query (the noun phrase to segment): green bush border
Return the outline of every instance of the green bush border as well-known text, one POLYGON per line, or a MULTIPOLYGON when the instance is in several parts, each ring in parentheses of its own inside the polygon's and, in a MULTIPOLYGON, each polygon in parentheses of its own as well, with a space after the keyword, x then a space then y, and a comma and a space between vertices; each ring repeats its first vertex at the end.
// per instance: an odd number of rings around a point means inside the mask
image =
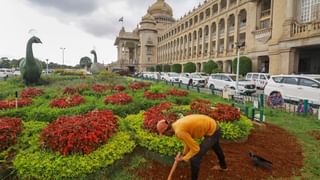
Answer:
MULTIPOLYGON (((19 152, 13 162, 14 167, 18 170, 18 175, 22 178, 53 179, 76 178, 87 175, 107 166, 122 158, 127 153, 131 153, 135 147, 135 142, 130 137, 129 133, 118 131, 113 137, 109 139, 108 143, 102 146, 92 153, 88 155, 79 155, 63 156, 57 153, 50 152, 41 150, 38 143, 38 139, 41 131, 40 129, 36 131, 33 127, 31 135, 32 135, 29 140, 25 139, 24 142, 30 142, 29 147, 19 152)), ((31 134, 26 127, 24 134, 31 134)), ((46 125, 44 122, 42 128, 38 125, 36 127, 43 129, 46 125)))

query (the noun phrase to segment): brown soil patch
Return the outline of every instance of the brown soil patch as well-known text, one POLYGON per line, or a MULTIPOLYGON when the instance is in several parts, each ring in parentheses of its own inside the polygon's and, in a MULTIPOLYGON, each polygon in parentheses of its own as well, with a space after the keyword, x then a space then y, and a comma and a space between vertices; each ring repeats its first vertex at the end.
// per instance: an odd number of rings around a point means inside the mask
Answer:
MULTIPOLYGON (((237 179, 266 179, 270 177, 283 178, 300 175, 300 170, 303 166, 303 159, 302 150, 295 137, 290 135, 284 130, 275 126, 267 125, 266 128, 257 128, 250 136, 247 142, 239 144, 233 143, 221 143, 225 154, 229 170, 225 172, 216 171, 211 169, 214 165, 217 165, 217 159, 213 151, 208 153, 202 160, 199 178, 200 180, 211 179, 228 179, 232 180, 237 179), (252 162, 248 155, 249 150, 265 158, 273 163, 273 169, 270 171, 253 166, 252 162)), ((164 165, 157 161, 153 161, 148 168, 140 169, 136 172, 136 175, 145 179, 155 179, 153 180, 167 179, 171 166, 164 165)), ((173 179, 191 179, 190 174, 190 166, 186 163, 180 163, 175 171, 173 179)))
POLYGON ((317 140, 320 141, 320 131, 316 130, 312 130, 314 131, 307 132, 309 133, 307 134, 313 137, 317 140))

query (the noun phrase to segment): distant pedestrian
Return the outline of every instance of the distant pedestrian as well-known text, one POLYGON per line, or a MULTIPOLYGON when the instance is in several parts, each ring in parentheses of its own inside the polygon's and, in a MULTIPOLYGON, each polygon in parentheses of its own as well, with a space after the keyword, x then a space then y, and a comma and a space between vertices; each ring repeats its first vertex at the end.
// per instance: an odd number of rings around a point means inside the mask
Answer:
MULTIPOLYGON (((303 100, 300 100, 298 106, 298 110, 297 108, 298 113, 304 113, 305 111, 305 105, 303 100)), ((307 110, 309 114, 310 112, 312 115, 313 111, 313 110, 311 106, 309 105, 307 110)))

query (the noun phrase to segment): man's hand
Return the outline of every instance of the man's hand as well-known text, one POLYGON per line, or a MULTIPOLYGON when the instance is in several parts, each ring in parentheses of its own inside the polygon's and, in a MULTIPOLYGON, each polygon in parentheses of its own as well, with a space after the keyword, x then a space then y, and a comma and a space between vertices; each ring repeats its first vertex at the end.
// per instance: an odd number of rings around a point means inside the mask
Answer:
POLYGON ((182 161, 183 161, 183 155, 178 154, 175 159, 175 161, 179 162, 182 161))

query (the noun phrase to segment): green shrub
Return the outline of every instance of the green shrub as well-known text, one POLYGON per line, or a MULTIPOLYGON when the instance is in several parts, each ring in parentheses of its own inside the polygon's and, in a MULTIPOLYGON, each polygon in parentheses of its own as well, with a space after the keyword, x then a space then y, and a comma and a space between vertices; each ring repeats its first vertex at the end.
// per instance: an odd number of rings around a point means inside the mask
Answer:
POLYGON ((214 70, 218 69, 218 65, 212 60, 210 60, 204 64, 203 68, 203 72, 204 72, 208 74, 212 74, 214 71, 214 70))
POLYGON ((137 139, 137 143, 141 146, 148 149, 148 150, 157 152, 164 155, 168 155, 173 156, 179 152, 183 149, 183 145, 182 144, 175 136, 171 137, 165 136, 160 136, 156 134, 152 133, 149 132, 142 128, 143 122, 143 112, 138 113, 140 114, 134 115, 130 115, 125 118, 123 122, 127 125, 129 129, 133 132, 132 135, 137 139))
POLYGON ((182 72, 182 65, 180 64, 173 64, 171 68, 172 73, 173 72, 180 73, 182 72))
POLYGON ((156 65, 156 72, 162 72, 163 70, 163 66, 161 64, 157 64, 159 65, 156 65))
POLYGON ((253 127, 251 120, 246 117, 242 115, 239 121, 231 122, 233 123, 227 122, 228 123, 224 122, 219 123, 222 133, 222 137, 223 139, 235 141, 239 139, 245 138, 249 135, 251 130, 253 127))
POLYGON ((170 72, 171 70, 171 69, 170 65, 166 64, 164 65, 163 66, 163 72, 170 72))
POLYGON ((119 132, 112 137, 108 142, 108 143, 102 146, 92 153, 88 155, 79 155, 63 156, 59 154, 41 150, 38 143, 39 134, 43 126, 39 124, 32 125, 33 121, 29 123, 25 130, 24 134, 20 137, 26 139, 22 142, 30 142, 30 147, 18 153, 13 162, 14 166, 17 170, 19 177, 23 179, 30 179, 34 178, 39 179, 55 179, 76 178, 80 178, 112 164, 117 160, 121 159, 125 154, 133 151, 135 144, 130 138, 129 134, 123 132, 119 132), (27 137, 28 133, 32 137, 27 137), (28 127, 32 127, 32 129, 28 129, 28 127))
MULTIPOLYGON (((244 76, 245 75, 249 72, 253 71, 252 70, 252 62, 250 58, 245 56, 242 56, 241 58, 240 56, 239 72, 239 74, 244 76)), ((232 63, 232 69, 233 73, 236 73, 237 69, 237 58, 235 58, 232 63)))
POLYGON ((189 62, 183 65, 183 72, 187 73, 191 73, 196 72, 196 64, 192 63, 193 62, 189 62))

